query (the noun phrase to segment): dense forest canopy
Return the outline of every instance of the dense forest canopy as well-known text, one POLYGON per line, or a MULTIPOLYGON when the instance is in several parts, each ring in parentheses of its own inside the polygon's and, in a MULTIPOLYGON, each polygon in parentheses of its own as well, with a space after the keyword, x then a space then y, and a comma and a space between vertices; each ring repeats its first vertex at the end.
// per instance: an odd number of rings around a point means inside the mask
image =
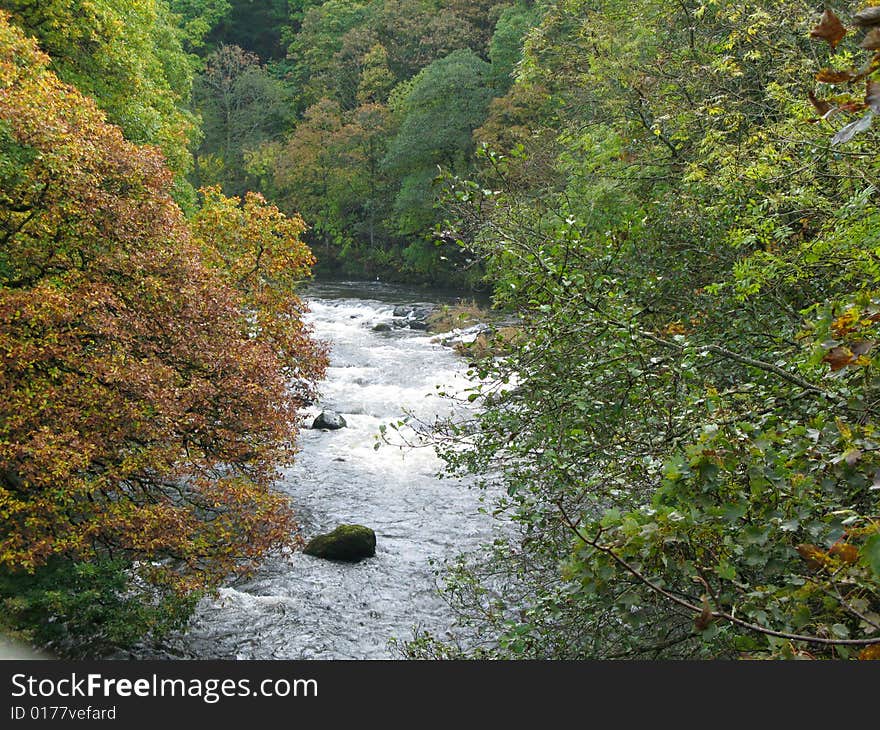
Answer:
POLYGON ((195 104, 203 118, 203 139, 196 152, 198 184, 220 184, 229 195, 257 187, 287 213, 300 212, 310 225, 306 238, 319 255, 319 271, 442 284, 477 285, 482 272, 468 263, 457 245, 445 243, 435 234, 443 219, 434 182, 442 168, 452 167, 461 175, 474 169, 474 131, 485 122, 489 103, 509 88, 526 31, 537 22, 538 12, 532 3, 442 0, 330 0, 326 2, 262 3, 232 2, 225 18, 209 35, 201 52, 205 70, 196 80, 195 104))
POLYGON ((325 0, 0 0, 0 580, 6 627, 67 652, 99 651, 181 624, 199 594, 294 538, 290 506, 270 489, 276 470, 291 459, 298 412, 323 371, 325 353, 310 337, 294 287, 311 272, 489 288, 496 306, 519 316, 519 331, 470 358, 477 417, 425 430, 452 473, 475 474, 504 493, 494 512, 511 527, 491 546, 443 567, 444 592, 467 628, 468 641, 421 635, 401 648, 411 657, 576 658, 879 658, 880 654, 880 439, 873 361, 880 325, 877 116, 880 112, 880 3, 848 0, 823 5, 797 0, 325 0))
MULTIPOLYGON (((167 124, 177 128, 167 139, 185 140, 190 115, 175 111, 149 131, 156 146, 138 144, 145 129, 127 124, 131 110, 157 110, 148 100, 107 86, 93 101, 54 72, 74 78, 93 62, 86 57, 52 62, 4 11, 0 16, 0 316, 0 594, 4 599, 4 625, 62 653, 99 652, 179 624, 200 592, 256 564, 269 549, 297 542, 290 504, 270 488, 279 468, 291 461, 299 414, 324 366, 323 349, 311 340, 293 284, 307 275, 313 258, 300 237, 305 227, 300 217, 287 217, 253 192, 242 202, 206 188, 200 209, 188 222, 173 196, 180 191, 173 155, 160 152, 167 124), (107 121, 118 113, 119 127, 107 121)), ((157 98, 172 103, 166 87, 156 82, 157 98)), ((55 18, 37 24, 48 33, 62 22, 55 18)), ((128 71, 142 74, 141 57, 128 71)))

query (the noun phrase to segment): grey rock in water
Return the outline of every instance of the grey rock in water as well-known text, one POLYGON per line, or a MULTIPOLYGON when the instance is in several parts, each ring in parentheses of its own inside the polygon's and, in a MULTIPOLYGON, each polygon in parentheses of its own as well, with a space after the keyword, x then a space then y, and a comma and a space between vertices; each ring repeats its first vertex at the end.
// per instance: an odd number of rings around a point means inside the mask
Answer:
POLYGON ((335 430, 343 428, 347 426, 345 419, 333 411, 325 410, 312 422, 312 429, 324 429, 335 430))
POLYGON ((485 334, 490 334, 494 331, 490 325, 483 323, 479 323, 463 329, 457 328, 447 332, 441 333, 435 336, 432 341, 447 347, 453 347, 459 345, 468 345, 476 341, 479 336, 485 334))
POLYGON ((434 309, 433 307, 423 306, 412 306, 399 306, 395 308, 393 314, 398 320, 402 322, 403 326, 407 326, 412 329, 427 329, 427 321, 434 309))
POLYGON ((386 332, 391 331, 392 328, 390 324, 384 322, 380 322, 372 327, 372 331, 377 332, 386 332))
POLYGON ((305 547, 304 553, 311 556, 332 560, 351 562, 358 562, 363 559, 375 556, 376 544, 376 535, 372 529, 361 525, 353 524, 343 524, 335 528, 332 532, 315 536, 305 547))

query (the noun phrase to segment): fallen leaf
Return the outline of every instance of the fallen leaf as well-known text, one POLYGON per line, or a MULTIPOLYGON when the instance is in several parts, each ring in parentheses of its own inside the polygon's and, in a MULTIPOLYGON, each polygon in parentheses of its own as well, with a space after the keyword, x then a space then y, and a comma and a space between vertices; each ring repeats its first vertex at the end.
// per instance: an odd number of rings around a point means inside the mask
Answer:
POLYGON ((707 596, 703 594, 702 599, 702 610, 695 620, 695 628, 699 631, 703 631, 709 627, 713 620, 713 613, 710 605, 707 596))
POLYGON ((863 102, 859 102, 853 101, 854 102, 849 102, 842 105, 837 110, 848 113, 858 113, 866 110, 867 106, 863 102))
POLYGON ((849 348, 845 346, 838 346, 833 348, 823 357, 822 362, 826 362, 830 365, 831 371, 837 371, 845 367, 856 358, 849 348))
POLYGON ((816 80, 822 83, 826 83, 833 84, 846 82, 852 80, 857 74, 853 71, 846 71, 836 70, 828 68, 823 68, 816 75, 816 80))
POLYGON ((832 323, 831 328, 836 338, 843 338, 852 330, 859 317, 858 313, 855 309, 851 309, 846 312, 835 319, 832 323))
POLYGON ((847 31, 838 17, 832 10, 825 10, 818 24, 810 32, 811 37, 825 40, 834 50, 846 34, 847 31))
POLYGON ((857 13, 853 17, 853 22, 860 27, 868 27, 880 25, 880 6, 874 6, 865 8, 857 13))
POLYGON ((823 566, 828 556, 814 544, 799 544, 795 547, 799 554, 806 562, 808 567, 812 570, 820 570, 823 566))
POLYGON ((860 44, 860 47, 867 50, 876 50, 880 49, 880 28, 874 28, 864 37, 860 44))
POLYGON ((857 562, 859 558, 859 551, 857 547, 853 545, 844 543, 837 543, 829 549, 829 555, 833 556, 845 563, 849 564, 853 564, 857 562))
POLYGON ((832 109, 832 105, 828 101, 819 99, 815 95, 812 91, 808 92, 808 97, 812 105, 816 109, 820 116, 824 116, 832 109))

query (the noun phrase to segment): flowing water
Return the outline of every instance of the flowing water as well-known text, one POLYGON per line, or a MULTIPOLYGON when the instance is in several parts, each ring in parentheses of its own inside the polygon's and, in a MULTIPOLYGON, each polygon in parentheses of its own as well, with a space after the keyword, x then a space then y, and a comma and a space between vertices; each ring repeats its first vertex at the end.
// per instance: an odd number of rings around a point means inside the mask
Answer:
POLYGON ((185 634, 147 652, 152 657, 288 659, 365 659, 394 657, 389 638, 411 639, 413 626, 444 635, 454 618, 437 592, 431 563, 477 546, 491 535, 491 520, 480 512, 480 491, 458 480, 437 478, 441 463, 431 448, 402 449, 387 445, 374 449, 380 425, 398 421, 407 409, 425 420, 450 411, 450 403, 436 394, 438 384, 447 392, 466 388, 466 363, 449 349, 433 342, 427 333, 406 328, 375 332, 375 324, 392 322, 395 306, 435 305, 448 297, 379 284, 312 284, 307 293, 315 335, 331 344, 331 361, 314 414, 325 408, 341 413, 349 426, 337 431, 302 429, 297 463, 284 476, 279 488, 292 497, 305 537, 331 530, 342 522, 371 526, 377 534, 377 557, 354 564, 332 562, 296 553, 271 556, 249 581, 221 589, 219 597, 202 603, 185 634))

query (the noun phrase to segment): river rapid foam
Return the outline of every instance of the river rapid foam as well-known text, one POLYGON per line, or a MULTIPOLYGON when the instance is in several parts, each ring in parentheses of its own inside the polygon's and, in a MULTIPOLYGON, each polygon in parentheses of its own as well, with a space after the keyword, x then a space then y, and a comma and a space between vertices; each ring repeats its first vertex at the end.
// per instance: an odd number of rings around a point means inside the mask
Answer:
POLYGON ((218 597, 201 602, 186 632, 145 651, 142 658, 335 659, 378 659, 395 657, 388 639, 410 639, 414 626, 443 636, 455 622, 450 610, 438 594, 431 563, 476 547, 491 538, 492 520, 480 511, 480 491, 457 479, 437 478, 442 464, 432 448, 374 447, 380 426, 398 421, 407 410, 428 421, 449 413, 452 405, 437 392, 460 392, 467 388, 466 362, 422 331, 399 327, 374 332, 375 325, 401 321, 393 316, 395 307, 437 305, 450 297, 379 284, 314 284, 305 292, 316 337, 330 343, 330 366, 316 405, 309 413, 305 425, 322 409, 334 410, 344 416, 348 426, 337 431, 301 430, 297 463, 285 473, 277 488, 291 496, 305 537, 332 530, 339 523, 359 523, 373 528, 377 535, 377 556, 356 564, 330 562, 296 552, 271 556, 249 580, 222 588, 218 597))

